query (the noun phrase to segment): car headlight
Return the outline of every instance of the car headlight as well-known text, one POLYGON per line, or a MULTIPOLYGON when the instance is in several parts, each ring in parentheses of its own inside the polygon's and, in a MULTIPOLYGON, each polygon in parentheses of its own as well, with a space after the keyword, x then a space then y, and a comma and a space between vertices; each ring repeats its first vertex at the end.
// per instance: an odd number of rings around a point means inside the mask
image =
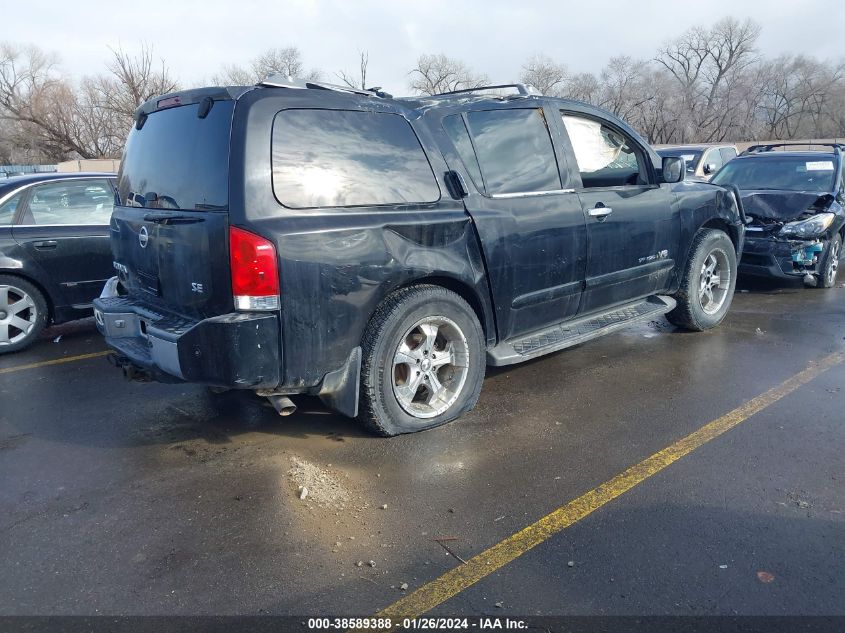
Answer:
POLYGON ((803 238, 809 238, 818 237, 830 227, 836 217, 834 213, 820 213, 805 220, 790 222, 784 225, 781 230, 781 234, 803 238))

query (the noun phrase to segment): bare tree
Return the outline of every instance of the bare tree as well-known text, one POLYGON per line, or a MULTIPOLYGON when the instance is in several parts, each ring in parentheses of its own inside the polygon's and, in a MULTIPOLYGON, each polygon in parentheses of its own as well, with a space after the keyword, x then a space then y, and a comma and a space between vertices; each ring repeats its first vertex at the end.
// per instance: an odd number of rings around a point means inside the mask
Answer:
POLYGON ((839 120, 843 111, 843 65, 834 65, 803 56, 784 55, 762 65, 763 87, 761 98, 756 102, 764 125, 763 129, 765 137, 788 139, 809 136, 836 136, 841 133, 842 127, 839 120))
POLYGON ((591 73, 579 73, 570 77, 567 81, 561 96, 589 103, 599 104, 601 100, 601 86, 597 77, 591 73))
POLYGON ((247 66, 240 66, 236 64, 227 64, 216 74, 212 76, 212 83, 216 85, 250 85, 258 83, 273 75, 280 75, 294 79, 302 79, 310 81, 319 81, 323 73, 317 69, 306 71, 301 51, 295 46, 288 47, 267 49, 251 60, 247 66))
POLYGON ((716 140, 724 130, 725 121, 737 118, 736 108, 741 108, 744 104, 738 98, 726 99, 731 94, 736 97, 736 91, 731 89, 742 79, 742 74, 757 61, 755 46, 760 32, 759 25, 749 19, 741 22, 729 16, 719 21, 709 28, 695 27, 665 44, 659 51, 655 61, 666 69, 677 82, 681 90, 683 110, 680 114, 687 120, 681 131, 681 141, 696 137, 706 140, 716 140))
POLYGON ((294 46, 270 49, 265 51, 253 60, 251 64, 254 75, 258 82, 273 74, 280 74, 288 77, 316 81, 320 79, 321 71, 313 69, 306 71, 300 50, 294 46))
POLYGON ((335 75, 347 86, 354 89, 367 89, 368 51, 359 51, 359 68, 357 74, 352 72, 340 71, 335 75))
POLYGON ((68 157, 94 158, 119 156, 137 106, 154 95, 174 90, 176 86, 162 63, 161 69, 154 69, 151 49, 144 47, 139 56, 134 57, 120 50, 112 51, 114 58, 108 65, 111 74, 83 78, 78 84, 58 74, 55 57, 33 47, 22 49, 4 43, 0 48, 0 117, 6 120, 19 146, 28 148, 28 152, 58 160, 68 157))
POLYGON ((669 143, 675 138, 680 124, 678 112, 682 106, 673 80, 666 72, 652 64, 645 71, 643 81, 649 88, 650 99, 639 108, 631 124, 652 143, 669 143))
POLYGON ((534 87, 542 94, 549 96, 561 96, 569 75, 566 66, 555 62, 550 58, 544 55, 534 55, 522 67, 522 72, 519 80, 534 87))
POLYGON ((253 84, 257 81, 252 70, 244 67, 232 64, 225 64, 219 72, 213 75, 211 79, 211 84, 222 86, 248 86, 253 84))
POLYGON ((409 87, 418 94, 430 95, 468 88, 477 88, 489 83, 487 76, 483 74, 477 74, 459 60, 450 58, 443 54, 424 54, 418 58, 416 67, 410 72, 411 78, 409 87))
POLYGON ((620 56, 611 58, 601 74, 602 91, 599 105, 609 110, 623 119, 632 119, 638 116, 644 105, 654 98, 653 86, 648 85, 647 63, 627 56, 620 56))
POLYGON ((17 133, 30 136, 32 144, 46 155, 59 156, 74 152, 87 159, 91 154, 75 133, 76 127, 72 119, 74 107, 72 87, 56 73, 56 56, 49 55, 35 47, 20 48, 4 43, 0 48, 0 105, 3 117, 16 125, 17 133))
POLYGON ((111 49, 112 59, 106 64, 109 74, 101 83, 101 94, 105 107, 125 116, 131 117, 137 107, 154 96, 170 93, 177 89, 178 84, 170 74, 164 61, 155 62, 152 48, 146 44, 142 44, 139 54, 133 56, 121 48, 111 49))

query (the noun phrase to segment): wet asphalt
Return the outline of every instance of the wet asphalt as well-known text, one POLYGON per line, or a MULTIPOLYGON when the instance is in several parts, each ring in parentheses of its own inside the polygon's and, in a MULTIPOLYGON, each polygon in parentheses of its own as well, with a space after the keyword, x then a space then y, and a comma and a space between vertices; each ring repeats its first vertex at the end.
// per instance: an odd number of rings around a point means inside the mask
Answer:
MULTIPOLYGON (((456 556, 467 559, 830 354, 845 349, 845 288, 816 290, 742 282, 727 321, 713 332, 681 333, 661 319, 523 365, 489 371, 478 407, 456 423, 425 433, 389 439, 374 438, 306 397, 295 415, 282 419, 260 399, 242 394, 211 395, 199 386, 129 383, 102 356, 0 374, 0 614, 372 614, 461 563, 433 539, 441 537, 456 556), (290 469, 305 463, 320 475, 303 501, 290 469)), ((845 615, 845 364, 838 365, 434 609, 433 613, 477 615, 594 614, 834 614, 845 615)), ((0 369, 104 350, 91 319, 50 329, 30 351, 0 357, 0 369)))

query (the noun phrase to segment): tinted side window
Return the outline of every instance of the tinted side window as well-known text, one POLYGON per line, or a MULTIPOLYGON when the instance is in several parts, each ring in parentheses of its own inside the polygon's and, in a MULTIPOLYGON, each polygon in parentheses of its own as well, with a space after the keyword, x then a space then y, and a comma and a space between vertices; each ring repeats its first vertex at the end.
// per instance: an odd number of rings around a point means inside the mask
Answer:
POLYGON ((648 175, 643 158, 635 143, 620 132, 593 118, 563 113, 562 117, 578 166, 584 188, 644 184, 648 182, 648 175))
POLYGON ((399 115, 373 112, 301 109, 280 111, 275 117, 272 144, 272 177, 275 196, 283 205, 294 208, 332 207, 436 202, 440 197, 440 191, 427 158, 414 131, 406 119, 399 115))
POLYGON ((23 194, 23 192, 17 193, 19 194, 14 195, 0 205, 0 225, 6 225, 11 224, 23 194))
POLYGON ((28 203, 23 224, 52 225, 105 225, 109 223, 115 200, 112 186, 105 180, 72 180, 70 181, 50 183, 33 187, 28 203))
POLYGON ((443 127, 451 139, 476 186, 480 190, 484 189, 483 181, 478 160, 469 135, 461 115, 451 115, 443 119, 443 127))
POLYGON ((548 191, 561 189, 561 183, 551 140, 542 111, 538 109, 511 109, 501 110, 468 112, 467 119, 488 194, 548 191))

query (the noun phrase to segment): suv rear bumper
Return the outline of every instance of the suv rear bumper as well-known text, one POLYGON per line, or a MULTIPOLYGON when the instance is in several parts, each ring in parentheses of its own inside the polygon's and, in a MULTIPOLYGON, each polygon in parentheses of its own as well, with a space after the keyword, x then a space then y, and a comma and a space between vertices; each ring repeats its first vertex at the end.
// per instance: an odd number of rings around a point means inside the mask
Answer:
POLYGON ((232 313, 195 321, 176 316, 162 314, 146 304, 124 296, 102 296, 94 301, 96 323, 107 344, 128 362, 150 373, 153 378, 161 382, 187 381, 222 387, 250 389, 270 389, 281 383, 280 325, 276 314, 232 313))

